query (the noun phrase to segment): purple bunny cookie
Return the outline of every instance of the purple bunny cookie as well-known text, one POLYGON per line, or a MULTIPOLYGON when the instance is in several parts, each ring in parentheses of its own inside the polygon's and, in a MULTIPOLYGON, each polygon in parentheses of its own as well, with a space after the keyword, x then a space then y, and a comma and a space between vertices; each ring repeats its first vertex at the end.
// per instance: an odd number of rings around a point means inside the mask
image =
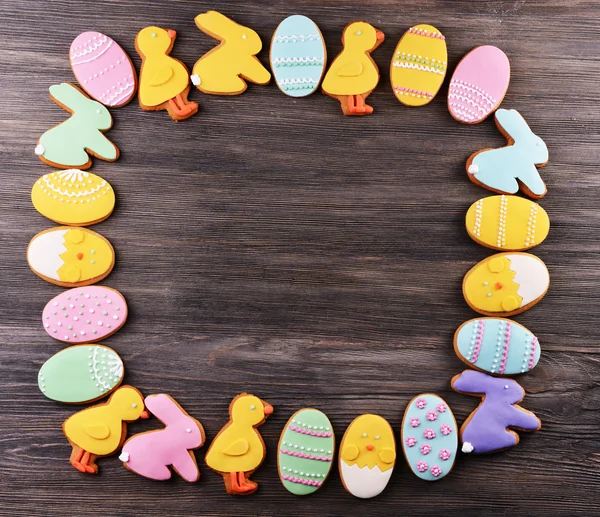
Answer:
POLYGON ((538 431, 541 427, 541 421, 531 412, 524 409, 517 405, 525 397, 525 390, 514 380, 494 377, 478 371, 466 370, 461 374, 454 376, 451 381, 452 388, 459 393, 479 396, 483 397, 481 404, 476 408, 462 425, 459 432, 462 443, 462 451, 466 453, 490 453, 506 449, 516 445, 520 439, 518 434, 508 428, 524 431, 538 431))

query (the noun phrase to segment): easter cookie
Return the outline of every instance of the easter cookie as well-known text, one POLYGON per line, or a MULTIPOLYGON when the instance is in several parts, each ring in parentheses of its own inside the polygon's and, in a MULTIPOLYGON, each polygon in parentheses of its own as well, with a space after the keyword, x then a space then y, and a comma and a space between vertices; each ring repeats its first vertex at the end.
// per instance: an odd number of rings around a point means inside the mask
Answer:
POLYGON ((535 202, 516 196, 499 195, 483 198, 473 203, 467 212, 465 220, 467 232, 472 239, 483 246, 496 250, 521 251, 533 248, 544 241, 549 233, 550 225, 549 218, 545 210, 535 202))
POLYGON ((448 106, 450 113, 455 120, 468 124, 477 124, 486 119, 501 103, 507 91, 510 80, 510 63, 504 52, 496 47, 487 45, 475 48, 465 55, 457 66, 451 79, 448 94, 448 106))
POLYGON ((446 476, 453 468, 458 447, 458 437, 456 421, 452 412, 444 400, 437 395, 425 393, 413 398, 409 403, 404 414, 401 430, 401 437, 404 454, 411 469, 416 476, 427 481, 434 481, 439 480, 446 476))
POLYGON ((538 431, 541 427, 541 421, 531 412, 524 409, 517 404, 524 399, 525 391, 517 382, 511 379, 493 377, 481 372, 472 370, 467 370, 451 379, 451 385, 454 390, 460 393, 482 397, 482 401, 462 425, 460 429, 460 438, 462 442, 462 451, 466 453, 488 453, 500 451, 509 448, 518 444, 520 439, 518 434, 511 429, 526 431, 538 431))
POLYGON ((222 476, 228 493, 234 495, 248 495, 254 493, 259 485, 249 479, 252 474, 263 462, 266 454, 266 450, 262 437, 256 428, 264 423, 266 419, 273 411, 273 407, 255 396, 247 393, 243 393, 235 396, 229 406, 230 420, 219 432, 212 442, 205 457, 206 464, 213 470, 222 476))
POLYGON ((398 43, 391 62, 390 75, 392 88, 398 100, 408 106, 423 106, 432 101, 441 87, 447 71, 447 50, 445 38, 436 28, 430 25, 422 24, 409 28, 398 43))
POLYGON ((99 176, 76 169, 69 169, 46 174, 37 180, 32 189, 31 196, 32 202, 36 210, 44 216, 60 224, 67 225, 85 226, 95 224, 104 220, 110 216, 115 206, 115 194, 110 184, 99 176))
POLYGON ((203 93, 219 95, 237 95, 243 93, 247 87, 246 80, 261 85, 268 84, 272 76, 261 63, 256 56, 262 49, 262 42, 259 35, 253 30, 237 23, 217 11, 209 11, 195 16, 195 23, 202 32, 220 41, 220 44, 201 57, 194 65, 191 81, 203 93))
POLYGON ((70 48, 70 60, 74 75, 87 94, 96 100, 109 107, 116 108, 126 105, 134 96, 137 88, 137 76, 133 65, 129 57, 115 40, 99 32, 89 31, 80 34, 73 41, 70 48))
POLYGON ((38 385, 43 394, 50 399, 68 404, 91 403, 109 394, 121 384, 124 374, 123 362, 116 352, 110 348, 103 345, 77 345, 64 349, 53 356, 44 363, 38 373, 38 385))
POLYGON ((98 468, 95 462, 97 458, 113 455, 117 452, 125 441, 128 422, 132 422, 140 418, 148 418, 148 413, 144 408, 143 397, 137 389, 130 386, 120 386, 110 397, 107 402, 87 408, 69 417, 62 425, 63 432, 72 447, 70 462, 72 466, 81 472, 91 474, 97 473, 98 468))
POLYGON ((343 50, 333 61, 323 81, 322 88, 324 93, 339 100, 344 115, 367 115, 373 113, 373 108, 365 103, 366 99, 378 84, 380 78, 378 68, 370 54, 384 41, 384 33, 365 22, 358 21, 351 23, 345 27, 342 38, 343 50))
POLYGON ((348 427, 341 441, 339 453, 339 469, 342 482, 346 490, 353 495, 360 498, 371 498, 380 494, 386 487, 392 474, 396 458, 396 450, 394 434, 389 422, 380 416, 371 414, 364 414, 356 418, 348 427))
POLYGON ((51 299, 46 305, 42 314, 42 323, 47 333, 52 337, 60 341, 76 344, 98 342, 118 331, 126 322, 128 311, 126 301, 121 293, 109 287, 97 286, 89 286, 75 288, 64 292, 51 299))
POLYGON ((187 97, 190 89, 188 68, 179 60, 169 56, 177 34, 174 30, 167 30, 154 26, 143 28, 137 35, 135 41, 135 47, 142 60, 138 98, 141 109, 148 111, 166 110, 172 119, 178 121, 186 119, 198 112, 198 103, 188 101, 187 97))
POLYGON ((105 278, 113 269, 115 256, 113 247, 108 240, 99 234, 89 229, 64 226, 51 228, 43 231, 34 236, 30 242, 27 251, 27 260, 32 271, 41 278, 53 284, 68 287, 79 287, 96 283, 105 278))
POLYGON ((119 458, 127 469, 140 475, 155 480, 169 480, 172 474, 169 466, 179 475, 188 482, 195 482, 199 479, 200 475, 193 450, 203 446, 205 439, 205 435, 203 427, 200 422, 192 417, 171 397, 165 394, 149 395, 144 401, 147 410, 155 416, 165 425, 164 429, 149 431, 135 435, 125 442, 119 458))
POLYGON ((508 145, 504 147, 495 149, 485 149, 474 153, 468 158, 466 166, 469 178, 474 183, 494 192, 502 194, 515 194, 520 188, 527 196, 537 199, 543 198, 547 191, 546 186, 540 175, 538 168, 543 167, 548 162, 549 156, 547 146, 543 140, 532 132, 528 125, 518 111, 501 109, 495 113, 495 121, 498 128, 508 141, 508 145))
POLYGON ((72 168, 87 169, 93 164, 90 155, 105 161, 114 162, 119 156, 119 149, 102 133, 112 128, 112 118, 105 106, 89 98, 75 86, 69 83, 64 83, 49 87, 51 99, 72 115, 70 118, 45 132, 40 138, 35 149, 35 154, 46 164, 57 168, 66 169, 72 168))
POLYGON ((300 15, 291 15, 281 22, 273 35, 270 51, 270 61, 276 84, 282 92, 291 97, 305 97, 316 91, 322 79, 327 59, 325 43, 322 35, 317 25, 310 18, 300 15))
POLYGON ((454 336, 454 348, 459 359, 472 368, 495 375, 512 375, 529 372, 538 364, 541 350, 537 337, 522 325, 507 319, 495 318, 482 318, 467 321, 458 328, 454 336))
POLYGON ((549 288, 549 274, 544 262, 532 254, 517 252, 508 252, 493 255, 481 261, 468 271, 463 280, 463 294, 466 301, 473 310, 481 314, 489 316, 511 316, 526 311, 541 300, 549 288))
POLYGON ((290 418, 282 431, 278 447, 278 470, 280 479, 287 490, 296 495, 308 495, 318 490, 325 481, 331 471, 333 456, 335 449, 335 438, 330 421, 324 413, 316 409, 309 408, 299 410, 290 418))

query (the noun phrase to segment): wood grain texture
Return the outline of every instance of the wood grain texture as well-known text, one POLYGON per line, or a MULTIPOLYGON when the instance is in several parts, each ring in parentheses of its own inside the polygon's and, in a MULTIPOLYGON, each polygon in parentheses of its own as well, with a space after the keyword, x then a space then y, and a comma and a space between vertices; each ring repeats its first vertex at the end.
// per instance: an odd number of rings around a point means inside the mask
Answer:
MULTIPOLYGON (((16 0, 0 4, 0 149, 1 153, 0 310, 0 516, 123 516, 326 515, 495 516, 596 515, 599 509, 600 469, 600 347, 599 343, 600 215, 598 200, 600 150, 597 41, 600 28, 600 3, 590 0, 434 1, 405 2, 377 0, 362 3, 337 0, 186 2, 16 0), (212 7, 255 29, 263 39, 262 62, 267 65, 269 39, 282 18, 297 12, 313 17, 324 33, 330 58, 338 54, 342 29, 350 20, 365 19, 386 33, 386 42, 373 53, 383 78, 369 100, 376 112, 368 117, 343 118, 338 102, 320 93, 298 101, 283 95, 275 85, 252 86, 240 97, 205 96, 193 89, 189 98, 200 103, 199 115, 177 124, 165 113, 142 112, 136 102, 113 112, 115 126, 108 134, 123 152, 117 163, 95 161, 91 171, 109 180, 117 192, 117 208, 110 218, 92 228, 107 237, 117 250, 116 268, 103 284, 121 290, 130 305, 130 319, 122 330, 104 342, 124 357, 127 381, 145 394, 167 392, 204 425, 210 441, 227 420, 228 400, 245 389, 274 404, 275 412, 261 429, 268 451, 266 463, 254 474, 260 490, 249 499, 227 496, 220 477, 203 465, 204 448, 197 451, 202 479, 192 486, 178 478, 166 483, 151 482, 126 471, 116 457, 101 460, 99 477, 81 475, 68 464, 70 449, 61 432, 61 423, 74 409, 45 399, 37 389, 37 371, 46 359, 64 347, 45 334, 39 321, 42 308, 60 289, 37 278, 28 268, 24 252, 32 235, 53 225, 31 206, 30 189, 36 178, 50 171, 32 152, 39 135, 66 116, 47 96, 50 84, 74 80, 67 55, 71 40, 83 30, 100 30, 117 40, 140 67, 133 43, 136 32, 151 23, 179 31, 173 54, 190 66, 216 43, 194 27, 193 16, 212 7), (376 412, 387 418, 398 433, 406 403, 421 391, 435 392, 447 399, 461 422, 477 404, 476 399, 451 392, 449 379, 465 367, 453 353, 452 334, 463 321, 475 317, 462 298, 460 286, 464 272, 491 252, 471 241, 462 226, 467 207, 487 192, 468 181, 463 164, 472 151, 505 143, 491 120, 472 127, 455 122, 446 109, 447 80, 434 102, 416 110, 402 106, 391 92, 388 73, 391 54, 403 32, 415 23, 432 23, 447 37, 450 70, 474 45, 495 44, 511 59, 512 79, 503 107, 518 109, 549 146, 551 162, 542 171, 549 193, 541 202, 552 220, 549 238, 533 252, 548 264, 552 285, 543 302, 515 318, 539 336, 543 352, 537 369, 519 380, 529 393, 522 405, 540 416, 544 427, 508 452, 484 457, 460 457, 452 474, 439 483, 423 483, 399 460, 387 490, 375 500, 361 501, 344 492, 336 469, 318 493, 301 500, 283 490, 276 472, 276 445, 283 425, 295 410, 311 405, 328 413, 339 441, 348 423, 361 412, 376 412)), ((156 420, 130 425, 131 433, 158 427, 156 420)))

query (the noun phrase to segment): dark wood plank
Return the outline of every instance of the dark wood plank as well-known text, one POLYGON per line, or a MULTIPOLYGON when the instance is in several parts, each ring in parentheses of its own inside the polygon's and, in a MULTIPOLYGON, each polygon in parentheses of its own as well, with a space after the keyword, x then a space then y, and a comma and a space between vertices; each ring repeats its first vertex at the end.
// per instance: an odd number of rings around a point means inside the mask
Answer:
MULTIPOLYGON (((599 324, 600 216, 598 200, 600 150, 597 41, 600 28, 600 4, 583 0, 486 1, 352 2, 335 0, 286 2, 232 1, 220 7, 218 2, 67 1, 51 2, 17 0, 0 4, 0 149, 3 155, 0 248, 2 282, 0 352, 0 515, 178 516, 199 515, 474 515, 593 515, 598 513, 600 446, 599 324), (59 426, 75 409, 48 401, 37 390, 37 369, 62 346, 44 334, 38 320, 45 302, 60 291, 29 272, 24 251, 31 236, 52 225, 32 208, 28 192, 37 177, 49 171, 32 153, 38 136, 65 116, 48 98, 48 85, 73 79, 68 60, 69 43, 81 31, 95 28, 116 38, 140 66, 132 44, 137 31, 151 23, 178 30, 174 55, 190 66, 215 43, 195 28, 193 16, 214 7, 259 31, 266 50, 275 27, 289 13, 307 13, 322 27, 330 57, 339 53, 341 31, 347 22, 362 18, 386 32, 386 42, 373 54, 383 78, 370 99, 376 113, 365 118, 344 118, 336 101, 320 94, 297 101, 286 97, 274 86, 251 86, 244 95, 232 98, 190 94, 201 106, 199 115, 176 125, 163 113, 144 113, 135 102, 113 113, 116 124, 109 134, 123 151, 116 164, 96 162, 92 171, 108 179, 116 189, 119 206, 109 219, 93 228, 109 238, 118 252, 116 269, 104 283, 125 293, 132 312, 126 327, 105 341, 126 359, 126 381, 147 393, 168 392, 204 424, 210 441, 227 419, 227 403, 237 393, 247 389, 274 404, 276 412, 261 429, 269 450, 265 464, 255 475, 261 490, 246 500, 225 495, 220 478, 202 463, 205 448, 198 453, 203 477, 198 484, 150 482, 123 469, 116 457, 101 461, 99 477, 82 476, 68 465, 69 448, 59 426), (472 151, 504 143, 491 120, 472 128, 456 123, 444 107, 448 84, 428 107, 411 110, 400 105, 390 91, 388 64, 397 41, 409 25, 425 22, 435 24, 448 38, 450 69, 472 47, 489 42, 506 50, 514 72, 504 107, 518 108, 550 148, 550 164, 542 171, 550 194, 541 202, 551 216, 552 233, 535 252, 548 263, 553 285, 542 303, 516 319, 539 335, 543 351, 539 367, 521 380, 529 394, 523 404, 541 417, 544 428, 512 450, 487 457, 461 457, 453 473, 440 483, 421 483, 400 460, 387 490, 376 500, 358 501, 344 491, 336 471, 318 494, 299 500, 282 489, 276 473, 276 445, 283 424, 296 409, 312 405, 328 412, 340 440, 347 424, 360 412, 380 412, 398 431, 405 405, 417 392, 432 391, 446 397, 462 421, 478 401, 452 392, 448 380, 464 367, 452 352, 452 332, 473 314, 462 300, 460 285, 465 270, 490 253, 469 240, 462 223, 467 207, 486 192, 467 181, 463 164, 472 151)), ((131 425, 131 431, 150 429, 154 422, 131 425)))

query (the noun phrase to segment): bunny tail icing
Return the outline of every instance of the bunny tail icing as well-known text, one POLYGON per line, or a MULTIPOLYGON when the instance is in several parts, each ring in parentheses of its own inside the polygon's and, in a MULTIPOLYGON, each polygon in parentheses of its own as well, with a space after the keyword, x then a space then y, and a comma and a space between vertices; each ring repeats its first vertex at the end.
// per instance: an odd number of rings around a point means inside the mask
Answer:
POLYGON ((34 150, 35 154, 39 156, 44 155, 45 151, 46 151, 45 148, 42 144, 38 144, 35 148, 34 150))
POLYGON ((473 452, 474 448, 472 444, 469 442, 464 442, 461 449, 463 453, 469 453, 473 452))
POLYGON ((119 460, 125 463, 126 463, 129 461, 130 457, 129 453, 124 451, 119 455, 119 460))

